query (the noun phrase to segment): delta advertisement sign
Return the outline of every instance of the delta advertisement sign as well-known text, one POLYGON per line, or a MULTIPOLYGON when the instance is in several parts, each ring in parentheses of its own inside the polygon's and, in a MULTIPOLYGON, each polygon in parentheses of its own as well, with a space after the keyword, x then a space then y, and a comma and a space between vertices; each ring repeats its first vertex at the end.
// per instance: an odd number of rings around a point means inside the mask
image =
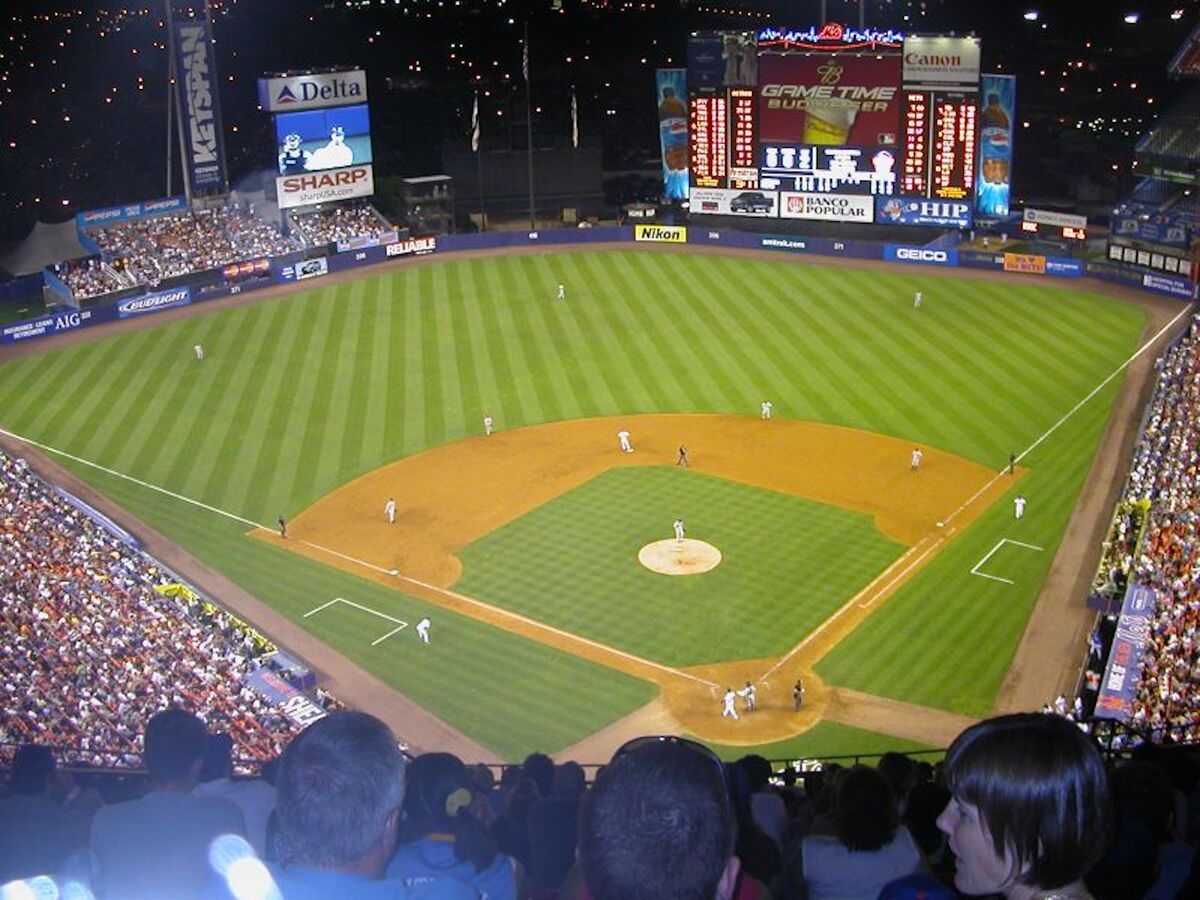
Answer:
POLYGON ((978 38, 932 37, 910 37, 905 38, 903 49, 903 82, 906 88, 933 90, 951 88, 977 90, 980 76, 980 42, 978 38))
POLYGON ((373 195, 374 191, 372 165, 364 164, 340 169, 281 176, 276 178, 276 187, 279 207, 285 209, 373 195))
POLYGON ((872 223, 874 218, 874 201, 872 197, 862 196, 789 192, 780 192, 780 218, 860 223, 872 223))
POLYGON ((258 80, 258 101, 261 108, 268 112, 296 111, 362 103, 367 99, 366 75, 363 69, 347 71, 263 78, 258 80))
POLYGON ((759 59, 759 140, 763 143, 822 145, 896 146, 899 138, 901 61, 899 56, 853 55, 841 56, 764 54, 759 59))
POLYGON ((910 200, 893 197, 876 197, 876 221, 881 224, 937 227, 970 228, 974 219, 970 203, 934 200, 910 200))

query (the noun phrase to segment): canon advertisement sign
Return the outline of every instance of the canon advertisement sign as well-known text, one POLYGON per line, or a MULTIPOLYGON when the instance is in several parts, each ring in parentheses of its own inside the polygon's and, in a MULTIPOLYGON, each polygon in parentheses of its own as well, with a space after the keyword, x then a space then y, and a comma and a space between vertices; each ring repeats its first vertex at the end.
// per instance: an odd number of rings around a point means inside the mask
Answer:
POLYGON ((934 37, 907 37, 903 46, 903 83, 906 88, 937 90, 941 89, 978 90, 980 75, 980 42, 978 38, 934 37))
POLYGON ((365 70, 357 69, 347 71, 264 78, 258 80, 258 98, 260 107, 266 112, 287 112, 363 103, 368 99, 365 70))
POLYGON ((359 165, 340 169, 282 176, 276 179, 278 206, 284 209, 374 195, 372 165, 359 165))

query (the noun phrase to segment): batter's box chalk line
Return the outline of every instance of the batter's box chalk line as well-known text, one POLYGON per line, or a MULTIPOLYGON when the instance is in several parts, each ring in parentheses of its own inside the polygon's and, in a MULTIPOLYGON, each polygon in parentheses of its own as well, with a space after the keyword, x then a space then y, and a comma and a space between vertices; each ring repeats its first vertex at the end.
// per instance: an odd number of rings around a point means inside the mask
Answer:
POLYGON ((340 597, 337 597, 305 613, 303 617, 307 618, 337 604, 344 604, 388 621, 395 624, 396 626, 370 643, 374 647, 407 627, 408 623, 389 615, 340 597))
POLYGON ((970 574, 987 579, 1011 585, 1015 583, 1013 580, 979 571, 982 567, 1004 544, 1012 544, 1032 551, 1043 552, 1044 548, 1012 539, 1003 538, 970 570, 970 574))

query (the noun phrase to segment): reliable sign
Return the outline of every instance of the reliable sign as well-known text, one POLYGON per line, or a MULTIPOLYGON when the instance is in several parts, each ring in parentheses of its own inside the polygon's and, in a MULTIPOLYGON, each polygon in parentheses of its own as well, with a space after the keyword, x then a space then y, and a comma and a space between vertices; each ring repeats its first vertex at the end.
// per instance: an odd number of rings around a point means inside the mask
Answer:
POLYGON ((218 193, 226 190, 225 165, 223 151, 223 137, 217 87, 217 80, 210 25, 206 11, 194 18, 182 18, 191 10, 184 4, 175 4, 172 8, 172 27, 179 74, 177 84, 184 121, 183 127, 188 178, 193 192, 218 193))
POLYGON ((338 169, 277 177, 276 183, 279 208, 285 209, 372 195, 374 191, 372 166, 368 164, 338 169))
POLYGON ((269 112, 288 112, 363 103, 367 98, 366 74, 363 69, 345 71, 258 79, 258 101, 263 110, 269 112))

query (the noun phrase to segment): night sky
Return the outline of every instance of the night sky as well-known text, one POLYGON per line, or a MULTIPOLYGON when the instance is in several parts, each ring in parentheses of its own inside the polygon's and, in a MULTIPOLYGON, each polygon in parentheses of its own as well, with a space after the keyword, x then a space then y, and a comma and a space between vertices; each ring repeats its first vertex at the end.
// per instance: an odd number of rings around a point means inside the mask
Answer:
MULTIPOLYGON (((635 2, 552 0, 396 0, 348 3, 313 0, 223 0, 212 3, 230 175, 236 185, 273 162, 268 116, 256 110, 255 79, 266 71, 356 65, 368 69, 376 170, 381 177, 439 173, 443 144, 467 142, 473 90, 480 91, 484 146, 511 147, 524 141, 524 96, 520 70, 522 29, 529 22, 536 143, 566 146, 570 138, 569 95, 576 85, 582 140, 602 143, 606 171, 637 169, 658 156, 653 69, 683 65, 688 31, 806 26, 819 23, 821 3, 798 0, 670 0, 635 2)), ((0 241, 23 237, 35 220, 58 221, 80 210, 166 194, 166 31, 162 3, 77 2, 21 3, 22 12, 6 18, 0 37, 0 241)), ((867 25, 926 33, 973 31, 983 37, 983 71, 1018 75, 1015 196, 1053 198, 1069 176, 1087 175, 1108 197, 1133 187, 1133 145, 1155 116, 1183 94, 1188 85, 1167 80, 1166 63, 1198 21, 1199 1, 1065 3, 868 0, 867 25), (1141 15, 1136 25, 1122 21, 1133 10, 1141 15), (1022 14, 1038 10, 1036 22, 1022 14)), ((859 3, 828 0, 828 19, 857 24, 859 3)), ((177 167, 172 188, 180 193, 177 167)))

